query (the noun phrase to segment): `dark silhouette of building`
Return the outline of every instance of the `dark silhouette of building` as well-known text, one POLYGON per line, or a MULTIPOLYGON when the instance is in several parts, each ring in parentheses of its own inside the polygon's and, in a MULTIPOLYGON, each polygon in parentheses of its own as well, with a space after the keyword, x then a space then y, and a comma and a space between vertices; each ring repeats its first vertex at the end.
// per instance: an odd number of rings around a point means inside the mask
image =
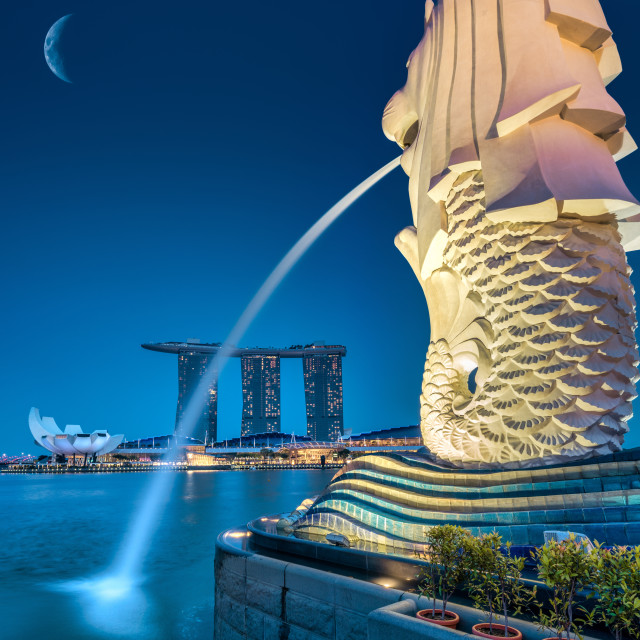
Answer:
POLYGON ((280 391, 280 357, 276 355, 242 354, 241 361, 243 404, 241 433, 243 436, 265 432, 276 433, 281 432, 280 391))

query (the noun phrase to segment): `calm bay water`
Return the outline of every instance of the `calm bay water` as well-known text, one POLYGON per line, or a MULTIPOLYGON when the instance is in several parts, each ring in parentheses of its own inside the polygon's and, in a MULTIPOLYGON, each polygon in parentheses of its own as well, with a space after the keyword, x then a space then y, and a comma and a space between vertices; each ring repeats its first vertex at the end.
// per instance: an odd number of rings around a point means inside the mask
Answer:
POLYGON ((96 598, 93 592, 83 589, 84 581, 108 569, 134 510, 139 508, 152 473, 66 475, 0 475, 0 639, 88 640, 115 637, 163 640, 213 640, 214 546, 218 532, 262 515, 294 509, 304 499, 320 492, 334 475, 334 470, 294 471, 190 472, 178 474, 144 564, 145 583, 125 601, 96 598))

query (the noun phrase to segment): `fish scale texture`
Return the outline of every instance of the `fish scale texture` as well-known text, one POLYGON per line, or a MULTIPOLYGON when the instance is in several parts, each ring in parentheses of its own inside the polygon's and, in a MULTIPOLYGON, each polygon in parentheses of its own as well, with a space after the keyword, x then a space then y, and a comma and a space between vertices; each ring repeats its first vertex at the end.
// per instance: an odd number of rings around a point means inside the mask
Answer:
POLYGON ((470 293, 484 307, 484 347, 492 364, 473 395, 468 388, 467 373, 455 365, 456 346, 469 338, 454 325, 450 334, 431 343, 427 354, 421 399, 421 428, 425 445, 440 459, 456 465, 486 467, 539 465, 547 461, 559 462, 611 453, 621 448, 636 391, 638 355, 634 335, 636 321, 630 272, 615 221, 590 222, 566 214, 549 223, 493 223, 485 214, 483 177, 479 170, 460 175, 446 201, 448 240, 444 253, 444 266, 456 273, 470 293))

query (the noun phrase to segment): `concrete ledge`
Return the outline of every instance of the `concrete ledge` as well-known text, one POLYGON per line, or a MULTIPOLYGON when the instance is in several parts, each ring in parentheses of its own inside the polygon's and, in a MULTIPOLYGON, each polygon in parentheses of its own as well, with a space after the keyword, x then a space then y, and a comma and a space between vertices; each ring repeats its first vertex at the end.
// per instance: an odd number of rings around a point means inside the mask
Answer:
POLYGON ((335 587, 335 603, 341 607, 362 614, 367 614, 373 610, 397 602, 402 597, 402 592, 397 590, 351 578, 336 576, 335 587))
POLYGON ((435 640, 455 640, 459 638, 469 638, 476 637, 464 632, 450 629, 419 620, 415 616, 417 609, 413 600, 404 600, 376 610, 368 615, 368 640, 388 640, 392 638, 411 638, 435 640))
MULTIPOLYGON (((457 604, 449 604, 447 609, 459 614, 461 621, 456 631, 421 621, 415 617, 416 611, 432 607, 432 602, 413 593, 404 593, 400 602, 376 610, 369 614, 369 640, 389 640, 389 633, 398 633, 406 630, 411 632, 412 636, 419 638, 428 638, 434 640, 453 640, 457 638, 472 637, 471 630, 474 625, 486 622, 486 617, 480 610, 457 604)), ((517 628, 522 632, 524 640, 543 640, 550 637, 550 631, 539 628, 536 624, 516 618, 509 618, 509 625, 517 628)), ((584 635, 582 640, 596 640, 584 635)), ((441 602, 437 600, 437 607, 441 606, 441 602)), ((497 618, 496 622, 501 623, 501 618, 497 618)))
MULTIPOLYGON (((452 640, 471 637, 471 626, 487 620, 479 610, 452 603, 448 607, 462 618, 458 631, 421 621, 415 617, 417 610, 432 607, 432 602, 416 594, 333 573, 247 552, 243 549, 236 549, 220 540, 216 550, 215 640, 404 640, 408 638, 439 640, 452 640)), ((534 623, 511 619, 509 623, 521 630, 525 640, 544 640, 550 632, 539 630, 534 623)), ((585 636, 583 640, 595 640, 585 636)))
POLYGON ((246 558, 246 574, 248 578, 266 582, 274 586, 283 587, 285 583, 285 571, 289 563, 256 554, 246 558))
POLYGON ((285 574, 285 586, 288 591, 298 593, 298 594, 331 604, 335 604, 335 587, 336 575, 331 573, 318 570, 300 565, 290 563, 286 565, 285 574))

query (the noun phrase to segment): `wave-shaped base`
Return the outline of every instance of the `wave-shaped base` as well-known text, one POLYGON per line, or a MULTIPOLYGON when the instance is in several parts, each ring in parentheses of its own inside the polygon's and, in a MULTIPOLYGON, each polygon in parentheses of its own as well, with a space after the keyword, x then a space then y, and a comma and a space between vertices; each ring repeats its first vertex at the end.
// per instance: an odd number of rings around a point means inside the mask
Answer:
POLYGON ((293 524, 296 536, 317 538, 318 534, 337 532, 356 539, 387 546, 411 548, 423 543, 429 526, 455 523, 470 530, 475 535, 495 530, 515 545, 540 545, 544 543, 544 530, 556 530, 583 533, 593 540, 609 545, 640 545, 640 447, 581 462, 518 470, 461 470, 444 467, 419 454, 374 454, 361 457, 346 465, 334 478, 305 514, 293 524))

